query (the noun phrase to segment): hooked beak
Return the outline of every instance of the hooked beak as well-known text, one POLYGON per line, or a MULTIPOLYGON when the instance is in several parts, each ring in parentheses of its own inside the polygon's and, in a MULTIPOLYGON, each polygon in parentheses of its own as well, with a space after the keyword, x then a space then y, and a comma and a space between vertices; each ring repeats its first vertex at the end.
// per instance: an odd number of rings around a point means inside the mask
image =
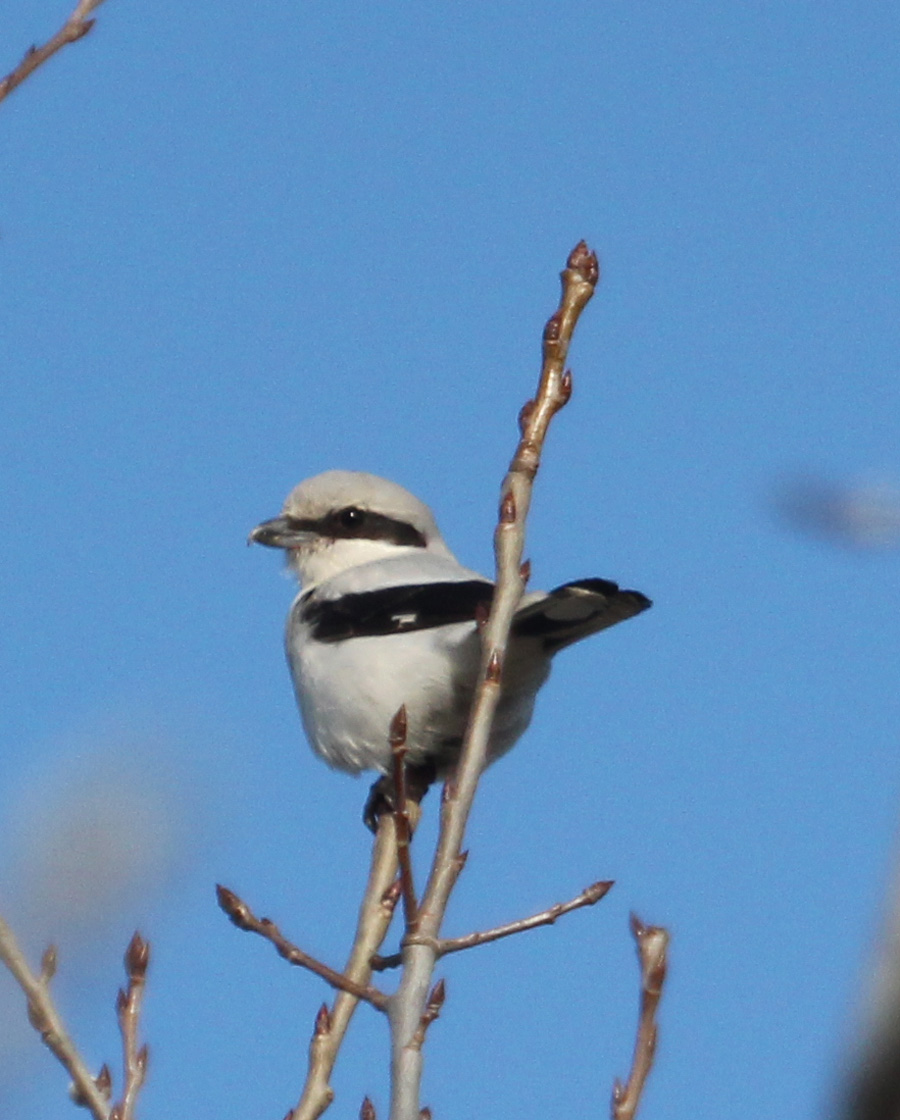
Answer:
POLYGON ((293 518, 283 515, 263 522, 253 529, 249 535, 247 541, 248 545, 258 543, 268 547, 287 549, 293 549, 298 548, 307 543, 312 534, 293 518))

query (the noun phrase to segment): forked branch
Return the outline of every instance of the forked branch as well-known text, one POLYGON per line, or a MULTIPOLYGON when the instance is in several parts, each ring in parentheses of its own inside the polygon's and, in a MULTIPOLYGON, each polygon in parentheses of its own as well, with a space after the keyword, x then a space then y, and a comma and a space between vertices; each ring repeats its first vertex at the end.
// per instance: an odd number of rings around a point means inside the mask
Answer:
MULTIPOLYGON (((400 894, 400 885, 397 879, 397 848, 394 817, 387 813, 381 815, 373 848, 370 875, 360 910, 356 934, 344 975, 363 985, 368 985, 372 973, 371 958, 380 947, 388 931, 400 894)), ((340 991, 330 1009, 324 1005, 320 1008, 309 1050, 309 1069, 301 1100, 289 1115, 290 1120, 316 1120, 329 1107, 334 1095, 329 1081, 339 1050, 359 1001, 346 991, 340 991)))
POLYGON ((52 946, 45 951, 38 976, 32 971, 8 924, 0 917, 0 960, 9 970, 26 996, 29 1021, 72 1078, 71 1096, 77 1104, 87 1109, 96 1120, 134 1120, 137 1099, 146 1075, 148 1051, 146 1045, 138 1046, 139 1019, 150 953, 149 944, 136 932, 131 939, 124 958, 128 986, 117 994, 116 1006, 123 1047, 123 1091, 119 1101, 112 1106, 112 1074, 105 1063, 96 1077, 91 1074, 65 1026, 50 993, 50 983, 56 970, 56 951, 52 946))

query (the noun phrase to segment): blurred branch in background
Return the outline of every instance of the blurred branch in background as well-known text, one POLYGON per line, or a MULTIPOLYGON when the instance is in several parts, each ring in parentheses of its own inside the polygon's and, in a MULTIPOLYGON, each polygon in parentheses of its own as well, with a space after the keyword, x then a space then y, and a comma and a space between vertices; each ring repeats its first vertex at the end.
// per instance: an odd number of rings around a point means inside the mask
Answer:
POLYGON ((863 994, 865 1001, 856 1052, 850 1055, 850 1065, 837 1113, 838 1120, 900 1120, 900 866, 894 872, 885 923, 872 966, 868 992, 863 994))
POLYGON ((839 482, 819 475, 809 474, 781 482, 775 498, 776 509, 783 521, 805 534, 815 536, 847 548, 875 551, 900 548, 900 482, 888 479, 866 481, 862 480, 839 482))
POLYGON ((96 21, 89 16, 104 0, 79 0, 78 4, 64 24, 50 40, 40 46, 31 46, 26 52, 20 63, 4 78, 0 82, 0 102, 44 63, 65 46, 82 38, 90 32, 96 21))

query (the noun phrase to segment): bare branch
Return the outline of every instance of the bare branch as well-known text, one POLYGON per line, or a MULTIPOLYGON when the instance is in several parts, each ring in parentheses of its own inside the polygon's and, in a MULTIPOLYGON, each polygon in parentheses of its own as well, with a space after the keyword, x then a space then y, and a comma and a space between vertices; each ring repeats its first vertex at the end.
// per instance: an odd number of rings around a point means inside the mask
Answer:
POLYGON ((103 0, 79 0, 78 4, 65 23, 53 37, 41 46, 32 46, 25 54, 18 66, 0 81, 0 102, 45 62, 65 46, 84 37, 94 25, 95 20, 87 17, 101 4, 103 0))
POLYGON ((110 1112, 108 1094, 93 1078, 66 1028, 50 994, 49 983, 56 966, 56 952, 52 947, 43 954, 40 977, 33 973, 8 924, 0 917, 0 958, 9 970, 26 996, 29 1020, 44 1042, 72 1077, 74 1099, 88 1109, 95 1120, 109 1120, 110 1112))
MULTIPOLYGON (((368 984, 372 972, 370 960, 380 947, 388 931, 401 891, 397 880, 397 848, 394 816, 384 813, 380 819, 373 847, 370 875, 361 906, 355 938, 344 975, 363 985, 368 984)), ((329 1082, 337 1055, 359 1000, 343 990, 337 996, 330 1012, 324 1005, 317 1018, 316 1029, 310 1044, 308 1074, 301 1099, 291 1115, 292 1120, 317 1120, 329 1106, 334 1095, 329 1082)))
POLYGON ((613 1088, 611 1112, 612 1120, 633 1120, 637 1112, 641 1096, 653 1063, 658 1036, 656 1014, 666 976, 669 935, 665 928, 645 925, 635 916, 631 915, 631 927, 637 946, 641 970, 641 994, 639 1020, 631 1069, 626 1086, 616 1081, 613 1088))
MULTIPOLYGON (((558 918, 577 909, 593 905, 602 899, 614 885, 612 881, 599 881, 591 885, 574 898, 566 902, 556 904, 536 914, 489 930, 475 932, 460 937, 439 939, 435 946, 438 956, 442 956, 492 942, 515 934, 555 923, 558 918)), ((374 971, 383 971, 397 967, 402 963, 402 954, 398 953, 386 957, 374 956, 372 963, 374 971)))
POLYGON ((403 940, 403 975, 390 1009, 392 1037, 392 1100, 390 1120, 419 1120, 422 1050, 413 1044, 425 1011, 437 953, 436 946, 447 902, 460 871, 463 839, 477 784, 486 763, 490 732, 499 697, 503 666, 512 620, 524 590, 522 570, 526 520, 534 481, 549 423, 571 396, 571 376, 564 371, 568 348, 578 318, 594 292, 599 274, 596 257, 582 241, 571 253, 563 273, 560 305, 545 327, 543 338, 543 363, 537 395, 523 410, 520 419, 522 435, 501 490, 500 516, 494 539, 497 562, 496 588, 489 616, 483 628, 481 673, 458 768, 442 807, 441 829, 432 869, 420 909, 416 934, 403 940))
POLYGON ((116 1005, 123 1046, 124 1087, 121 1101, 113 1109, 114 1120, 134 1120, 137 1098, 146 1076, 148 1053, 147 1046, 138 1047, 138 1028, 141 1005, 150 953, 149 945, 136 931, 126 951, 124 960, 128 983, 127 989, 119 991, 116 1005))
POLYGON ((395 806, 394 810, 401 886, 404 905, 406 932, 413 930, 416 924, 418 907, 413 876, 410 847, 412 831, 408 811, 405 761, 407 730, 407 712, 404 704, 397 712, 391 722, 389 735, 392 754, 394 796, 395 806))
POLYGON ((275 923, 266 918, 257 918, 248 905, 233 892, 222 885, 216 886, 218 904, 237 928, 257 934, 271 942, 279 954, 291 964, 305 968, 317 975, 337 990, 346 992, 358 999, 369 1003, 380 1011, 387 1011, 387 995, 370 986, 359 983, 308 954, 286 938, 275 923))

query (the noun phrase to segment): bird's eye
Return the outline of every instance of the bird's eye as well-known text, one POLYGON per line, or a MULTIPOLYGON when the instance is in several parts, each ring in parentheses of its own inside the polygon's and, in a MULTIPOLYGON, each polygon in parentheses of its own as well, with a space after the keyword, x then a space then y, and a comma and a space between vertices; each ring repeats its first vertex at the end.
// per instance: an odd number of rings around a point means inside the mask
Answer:
POLYGON ((354 507, 349 507, 342 510, 338 513, 338 519, 340 523, 344 528, 349 529, 358 528, 363 524, 365 517, 364 511, 354 507))

